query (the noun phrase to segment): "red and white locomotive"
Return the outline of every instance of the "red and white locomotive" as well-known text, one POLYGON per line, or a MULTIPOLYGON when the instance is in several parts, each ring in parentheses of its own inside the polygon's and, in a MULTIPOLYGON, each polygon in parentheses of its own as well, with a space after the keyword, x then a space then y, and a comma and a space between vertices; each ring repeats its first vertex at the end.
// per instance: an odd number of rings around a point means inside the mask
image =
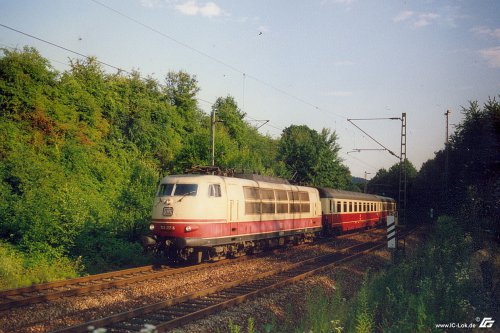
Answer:
POLYGON ((313 240, 318 235, 370 227, 384 221, 389 211, 395 209, 394 200, 378 196, 337 190, 290 185, 287 181, 252 175, 251 179, 210 175, 175 175, 162 178, 153 206, 151 228, 154 239, 149 238, 149 244, 154 244, 156 250, 165 253, 170 260, 191 260, 195 262, 206 260, 216 260, 230 256, 234 257, 289 243, 297 244, 313 240))

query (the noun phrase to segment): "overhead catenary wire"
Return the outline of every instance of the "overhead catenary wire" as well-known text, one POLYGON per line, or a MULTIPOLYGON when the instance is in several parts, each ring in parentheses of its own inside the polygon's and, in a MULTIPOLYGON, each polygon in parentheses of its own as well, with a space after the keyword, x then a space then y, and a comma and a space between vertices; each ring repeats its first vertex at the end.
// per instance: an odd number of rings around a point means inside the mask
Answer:
MULTIPOLYGON (((31 38, 68 52, 79 56, 89 60, 92 59, 100 64, 116 70, 119 72, 128 74, 129 75, 138 75, 131 72, 122 68, 97 59, 74 50, 68 48, 45 39, 9 26, 0 23, 0 26, 7 29, 31 38)), ((247 73, 241 72, 244 76, 244 78, 249 77, 282 93, 301 102, 314 108, 319 111, 325 111, 318 107, 313 104, 306 101, 283 90, 265 82, 253 76, 249 76, 247 73)), ((199 97, 195 97, 196 100, 212 105, 215 104, 199 97)), ((272 125, 268 121, 265 125, 280 131, 283 131, 283 129, 272 125)), ((247 115, 246 117, 251 120, 257 121, 257 119, 252 118, 247 115)), ((335 115, 346 120, 348 119, 345 116, 335 115)), ((140 76, 140 78, 145 79, 144 77, 140 76)), ((93 1, 100 4, 99 2, 92 0, 93 1)), ((362 161, 356 158, 359 161, 363 163, 362 161)), ((234 69, 238 71, 240 70, 234 69)))
MULTIPOLYGON (((34 39, 47 44, 79 56, 89 60, 89 59, 93 58, 92 57, 76 51, 39 37, 22 31, 0 23, 0 26, 15 32, 34 39)), ((103 65, 117 70, 117 71, 131 75, 133 75, 133 73, 117 66, 99 60, 94 58, 95 61, 103 65)), ((210 105, 214 105, 214 103, 202 98, 195 97, 196 100, 202 102, 206 103, 210 105)), ((271 125, 268 120, 264 125, 271 127, 280 131, 284 129, 271 125)), ((257 119, 252 118, 247 115, 246 117, 252 120, 257 121, 257 119)), ((12 49, 16 48, 2 43, 4 45, 12 49)), ((67 65, 59 61, 54 61, 65 65, 67 65)), ((143 76, 139 76, 140 78, 145 79, 143 76)))
POLYGON ((211 55, 173 37, 157 29, 118 10, 97 0, 89 0, 101 6, 153 32, 171 41, 196 53, 211 60, 236 72, 243 75, 244 79, 249 78, 276 91, 316 110, 324 113, 330 116, 335 116, 346 120, 347 117, 325 110, 314 104, 302 98, 292 94, 251 74, 211 55))
MULTIPOLYGON (((66 51, 77 55, 83 57, 87 59, 91 59, 91 56, 88 56, 76 51, 69 49, 65 47, 49 41, 33 35, 19 30, 6 25, 0 23, 0 26, 10 30, 26 36, 42 42, 53 46, 66 51)), ((106 63, 97 59, 94 60, 101 64, 117 70, 120 72, 124 72, 130 75, 132 75, 132 73, 119 67, 106 63)))

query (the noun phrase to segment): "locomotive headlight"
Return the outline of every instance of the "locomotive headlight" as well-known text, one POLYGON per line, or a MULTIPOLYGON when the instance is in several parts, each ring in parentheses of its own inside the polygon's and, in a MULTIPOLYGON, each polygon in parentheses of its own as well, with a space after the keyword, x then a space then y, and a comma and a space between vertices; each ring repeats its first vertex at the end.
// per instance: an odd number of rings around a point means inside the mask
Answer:
POLYGON ((185 232, 189 232, 198 230, 199 228, 199 226, 197 225, 190 225, 188 226, 187 226, 184 228, 185 232))
POLYGON ((155 228, 154 224, 150 224, 149 228, 150 230, 154 230, 155 228))

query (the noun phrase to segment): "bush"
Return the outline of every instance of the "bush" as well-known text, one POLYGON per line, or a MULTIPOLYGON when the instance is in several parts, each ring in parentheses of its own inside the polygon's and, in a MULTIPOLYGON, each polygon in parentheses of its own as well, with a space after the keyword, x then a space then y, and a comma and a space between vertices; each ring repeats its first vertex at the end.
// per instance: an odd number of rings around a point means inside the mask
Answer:
POLYGON ((145 265, 151 262, 151 258, 144 255, 142 247, 139 243, 127 241, 117 237, 113 232, 104 227, 100 227, 92 225, 88 225, 85 230, 77 238, 75 247, 81 255, 87 272, 92 274, 119 269, 126 267, 131 267, 145 265))
POLYGON ((0 289, 9 289, 27 286, 34 284, 43 283, 61 279, 78 277, 83 268, 79 259, 75 260, 49 252, 37 252, 29 254, 24 254, 9 244, 0 241, 0 289))

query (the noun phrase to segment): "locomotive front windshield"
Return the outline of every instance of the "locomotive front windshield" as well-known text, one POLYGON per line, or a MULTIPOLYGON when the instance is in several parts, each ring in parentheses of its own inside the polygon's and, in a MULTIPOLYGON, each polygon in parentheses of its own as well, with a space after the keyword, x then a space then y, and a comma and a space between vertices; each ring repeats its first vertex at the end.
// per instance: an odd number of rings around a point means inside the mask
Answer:
POLYGON ((196 196, 197 192, 198 186, 197 184, 172 184, 166 183, 168 184, 161 184, 158 192, 158 196, 196 196))

